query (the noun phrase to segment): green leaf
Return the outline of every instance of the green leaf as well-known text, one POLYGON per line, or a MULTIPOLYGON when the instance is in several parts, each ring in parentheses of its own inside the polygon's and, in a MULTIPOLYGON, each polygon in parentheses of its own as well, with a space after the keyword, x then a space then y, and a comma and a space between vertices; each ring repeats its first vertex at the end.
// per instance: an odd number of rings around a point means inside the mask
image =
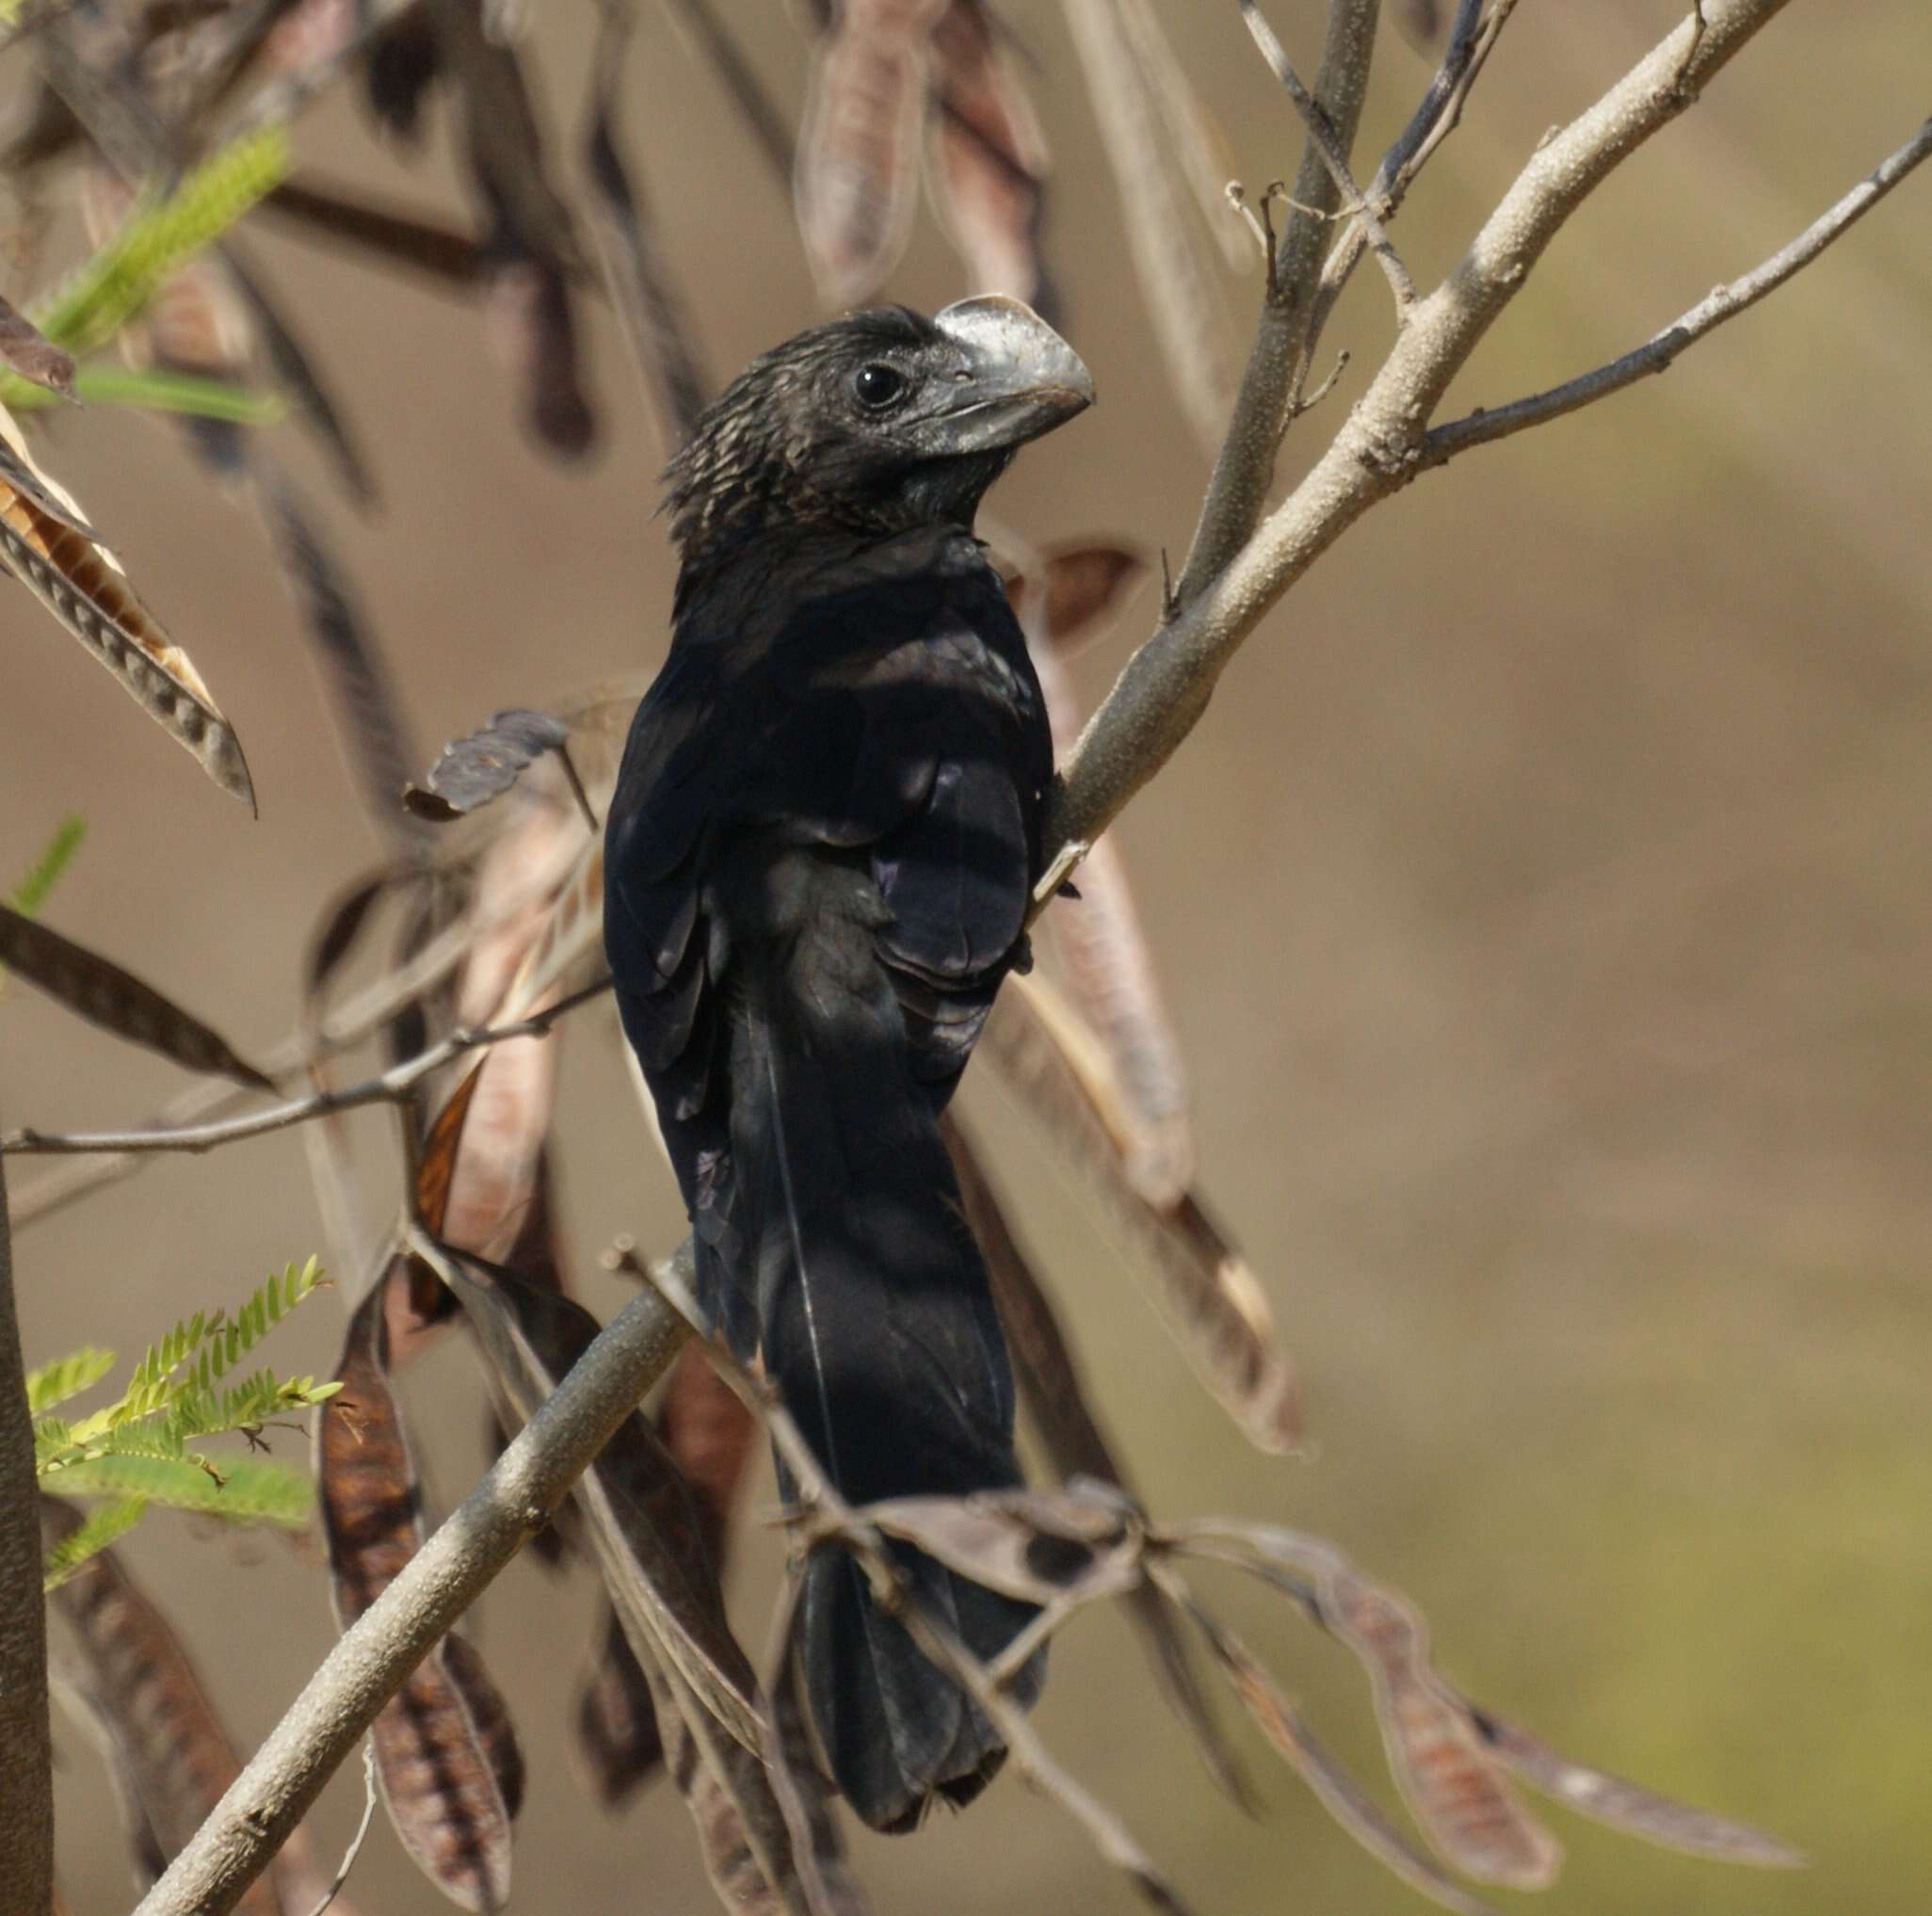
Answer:
POLYGON ((42 1478, 111 1455, 164 1460, 180 1459, 192 1440, 253 1427, 329 1399, 341 1386, 306 1376, 282 1378, 265 1369, 237 1385, 221 1390, 219 1381, 281 1319, 328 1282, 314 1256, 300 1266, 291 1264, 256 1289, 232 1319, 226 1312, 198 1312, 184 1320, 144 1353, 121 1398, 69 1425, 48 1417, 36 1427, 37 1470, 42 1478))
POLYGON ((222 1457, 214 1473, 193 1458, 162 1458, 107 1454, 59 1473, 59 1493, 66 1496, 138 1497, 172 1507, 215 1515, 231 1521, 266 1522, 291 1528, 302 1527, 313 1512, 315 1492, 308 1472, 278 1460, 253 1457, 222 1457))
POLYGON ((36 917, 76 853, 87 832, 86 820, 79 814, 69 814, 58 823, 50 840, 11 895, 12 908, 26 917, 36 917))
POLYGON ((29 1411, 37 1416, 96 1384, 114 1366, 115 1352, 95 1346, 86 1346, 27 1374, 26 1393, 29 1411))
POLYGON ((236 137, 191 171, 166 200, 138 202, 119 230, 67 284, 35 308, 32 317, 45 336, 79 358, 105 344, 142 309, 161 283, 203 247, 221 235, 288 175, 293 159, 285 128, 272 125, 236 137))
MULTIPOLYGON (((254 427, 277 425, 287 413, 282 398, 226 379, 153 368, 127 368, 98 362, 78 369, 74 382, 75 396, 85 404, 121 406, 254 427)), ((58 403, 58 395, 22 381, 18 391, 13 382, 19 376, 0 373, 0 398, 15 412, 58 403)))
POLYGON ((145 1498, 133 1495, 101 1506, 90 1513, 80 1527, 49 1550, 44 1562, 43 1589, 51 1591, 71 1577, 86 1561, 107 1547, 137 1522, 146 1508, 145 1498))
MULTIPOLYGON (((10 904, 24 917, 35 917, 76 852, 87 829, 85 820, 77 814, 70 814, 57 825, 53 836, 13 893, 10 904)), ((7 975, 6 967, 0 967, 0 990, 4 990, 7 975)))

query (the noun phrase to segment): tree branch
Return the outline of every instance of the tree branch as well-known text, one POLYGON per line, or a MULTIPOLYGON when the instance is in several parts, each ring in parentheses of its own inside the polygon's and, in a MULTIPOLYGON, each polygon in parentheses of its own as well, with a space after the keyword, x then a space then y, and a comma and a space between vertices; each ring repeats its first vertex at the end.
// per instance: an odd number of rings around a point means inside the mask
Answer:
POLYGON ((1381 265, 1394 295, 1399 319, 1404 319, 1417 298, 1416 287, 1372 204, 1356 184, 1346 158, 1327 123, 1326 117, 1295 71, 1280 40, 1252 0, 1242 0, 1242 12, 1252 38, 1294 103, 1307 128, 1310 141, 1344 202, 1341 210, 1354 218, 1381 265))
POLYGON ((1321 459, 1228 565, 1135 652, 1077 743, 1056 788, 1047 843, 1071 848, 1090 844, 1179 747, 1203 713, 1219 675, 1265 612, 1369 507, 1397 491, 1422 470, 1426 427, 1448 387, 1568 219, 1614 169, 1689 105, 1699 91, 1789 0, 1706 0, 1701 23, 1688 17, 1590 108, 1538 149, 1448 278, 1418 304, 1367 392, 1321 459))
POLYGON ((286 1838, 378 1714, 412 1670, 530 1537, 541 1528, 579 1475, 668 1364, 687 1332, 682 1318, 647 1288, 604 1329, 480 1482, 336 1645, 205 1823, 137 1908, 135 1916, 225 1916, 286 1838))
MULTIPOLYGON (((1267 279, 1256 335, 1173 602, 1177 611, 1191 604, 1246 543, 1261 519, 1273 482, 1279 448, 1291 418, 1299 369, 1306 360, 1313 296, 1339 189, 1312 138, 1306 141, 1296 180, 1289 223, 1267 261, 1267 279)), ((1313 94, 1340 153, 1351 152, 1370 73, 1378 15, 1378 0, 1331 0, 1327 39, 1313 94)))
POLYGON ((0 1166, 0 1916, 45 1916, 52 1906, 54 1814, 40 1500, 35 1475, 33 1430, 25 1395, 25 1373, 15 1304, 4 1167, 0 1166))
POLYGON ((511 1039, 545 1035, 561 1016, 611 989, 607 975, 531 1016, 504 1025, 477 1030, 460 1030, 380 1074, 354 1086, 314 1093, 238 1117, 168 1129, 147 1129, 81 1134, 44 1134, 28 1127, 0 1136, 0 1156, 40 1154, 198 1152, 374 1103, 405 1102, 414 1087, 462 1055, 511 1039))
MULTIPOLYGON (((1460 0, 1441 63, 1409 124, 1384 155, 1364 197, 1385 221, 1393 217, 1423 167, 1459 123, 1466 102, 1518 0, 1495 0, 1486 14, 1483 0, 1460 0)), ((1297 371, 1297 392, 1333 308, 1360 260, 1369 239, 1363 224, 1353 224, 1325 264, 1313 299, 1302 365, 1297 371)))
MULTIPOLYGON (((481 937, 530 905, 535 895, 520 886, 487 914, 469 912, 454 921, 396 970, 376 980, 313 1025, 292 1033, 261 1060, 267 1074, 277 1079, 309 1069, 362 1041, 455 971, 481 937)), ((89 1164, 63 1166, 33 1181, 15 1203, 14 1223, 20 1227, 38 1220, 153 1163, 153 1154, 129 1150, 97 1157, 89 1164)), ((226 1081, 205 1081, 192 1085, 165 1104, 142 1135, 229 1108, 249 1094, 226 1081)))
POLYGON ((1480 411, 1428 431, 1423 445, 1423 463, 1432 467, 1473 446, 1488 443, 1568 414, 1667 368, 1686 347, 1766 297, 1830 247, 1932 153, 1932 117, 1916 133, 1794 240, 1747 274, 1717 288, 1649 341, 1615 361, 1556 387, 1501 407, 1480 411))

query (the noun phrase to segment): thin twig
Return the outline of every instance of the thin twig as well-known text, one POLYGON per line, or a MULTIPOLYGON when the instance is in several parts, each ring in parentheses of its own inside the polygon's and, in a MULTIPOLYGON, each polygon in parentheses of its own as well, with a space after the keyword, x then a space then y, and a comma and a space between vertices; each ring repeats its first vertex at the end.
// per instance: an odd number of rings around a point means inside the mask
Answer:
POLYGON ((1826 250, 1932 153, 1932 117, 1912 137, 1795 239, 1745 276, 1718 287, 1652 338, 1615 361, 1547 391, 1492 409, 1484 410, 1430 430, 1423 443, 1424 463, 1435 465, 1473 446, 1488 443, 1567 414, 1618 392, 1646 377, 1665 371, 1687 346, 1766 297, 1826 250))
POLYGON ((457 1032, 378 1076, 340 1089, 326 1089, 233 1119, 170 1129, 72 1134, 44 1134, 27 1127, 0 1137, 0 1155, 105 1152, 198 1152, 369 1104, 405 1102, 413 1088, 461 1055, 512 1039, 545 1035, 561 1016, 610 990, 611 979, 607 975, 531 1016, 499 1026, 457 1032))
POLYGON ((1252 0, 1242 0, 1242 13, 1252 38, 1291 97, 1326 168, 1343 196, 1343 211, 1358 219, 1390 282, 1400 320, 1405 320, 1419 297, 1413 281, 1393 244, 1376 210, 1355 183, 1347 158, 1318 103, 1309 92, 1293 67, 1282 45, 1252 0))
POLYGON ((363 1744, 365 1799, 362 1817, 332 1881, 309 1912, 309 1916, 323 1916, 345 1886, 354 1867, 372 1823, 378 1798, 374 1738, 365 1738, 363 1744))
MULTIPOLYGON (((1277 242, 1268 215, 1269 193, 1262 201, 1262 223, 1269 247, 1268 271, 1255 333, 1236 399, 1177 586, 1165 600, 1161 623, 1167 624, 1222 572, 1249 539, 1265 509, 1280 450, 1303 378, 1313 298, 1339 191, 1312 138, 1307 137, 1292 193, 1284 194, 1292 215, 1277 242)), ((1339 148, 1352 150, 1372 65, 1380 0, 1330 0, 1328 29, 1314 93, 1339 148)))
MULTIPOLYGON (((313 1068, 362 1041, 452 974, 464 959, 477 938, 529 904, 530 897, 521 890, 485 918, 466 912, 394 971, 372 983, 314 1025, 288 1036, 261 1061, 267 1075, 279 1081, 313 1068)), ((15 1206, 15 1221, 21 1225, 35 1222, 155 1162, 152 1152, 122 1151, 55 1169, 29 1183, 15 1206)), ((232 1108, 249 1094, 239 1087, 211 1080, 191 1086, 161 1107, 141 1135, 176 1126, 232 1108)))
MULTIPOLYGON (((1384 155, 1364 197, 1385 221, 1393 217, 1420 171, 1459 122, 1468 98, 1518 0, 1495 0, 1486 14, 1483 0, 1460 0, 1441 60, 1412 117, 1384 155)), ((1329 315, 1367 248, 1367 233, 1358 223, 1348 230, 1324 265, 1312 304, 1302 364, 1297 370, 1296 390, 1300 390, 1329 315)))

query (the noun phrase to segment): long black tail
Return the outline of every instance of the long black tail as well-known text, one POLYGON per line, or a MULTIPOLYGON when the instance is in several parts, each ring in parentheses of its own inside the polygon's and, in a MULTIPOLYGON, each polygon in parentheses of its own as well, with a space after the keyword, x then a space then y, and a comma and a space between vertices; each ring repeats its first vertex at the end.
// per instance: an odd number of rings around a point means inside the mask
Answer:
MULTIPOLYGON (((874 948, 865 886, 851 868, 801 854, 801 895, 740 959, 746 985, 731 1014, 732 1231, 705 1261, 734 1298, 717 1298, 728 1325, 750 1296, 766 1370, 838 1490, 853 1505, 901 1495, 958 1495, 1017 1484, 1012 1377, 982 1260, 962 1217, 951 1162, 937 1129, 935 1092, 918 1082, 898 1006, 874 948)), ((1005 1747, 980 1711, 873 1602, 861 1572, 844 1553, 821 1550, 810 1559, 801 1602, 801 1646, 812 1716, 836 1779, 859 1814, 882 1830, 912 1827, 936 1795, 959 1805, 978 1794, 1005 1758, 1005 1747)), ((983 1660, 997 1655, 1032 1616, 1030 1608, 955 1575, 913 1550, 901 1550, 916 1600, 983 1660)), ((1030 1703, 1044 1674, 1038 1662, 1013 1694, 1030 1703)))

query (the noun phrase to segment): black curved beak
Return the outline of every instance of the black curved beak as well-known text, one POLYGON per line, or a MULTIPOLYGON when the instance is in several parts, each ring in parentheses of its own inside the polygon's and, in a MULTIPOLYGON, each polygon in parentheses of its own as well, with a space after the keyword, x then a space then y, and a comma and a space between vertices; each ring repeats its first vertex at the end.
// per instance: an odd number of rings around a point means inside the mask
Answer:
POLYGON ((1095 398, 1092 378, 1081 359, 1056 331, 1022 302, 1004 295, 988 295, 956 302, 935 315, 935 328, 959 353, 960 366, 956 392, 935 413, 929 427, 945 453, 974 453, 1016 447, 1055 428, 1088 407, 1095 398))

